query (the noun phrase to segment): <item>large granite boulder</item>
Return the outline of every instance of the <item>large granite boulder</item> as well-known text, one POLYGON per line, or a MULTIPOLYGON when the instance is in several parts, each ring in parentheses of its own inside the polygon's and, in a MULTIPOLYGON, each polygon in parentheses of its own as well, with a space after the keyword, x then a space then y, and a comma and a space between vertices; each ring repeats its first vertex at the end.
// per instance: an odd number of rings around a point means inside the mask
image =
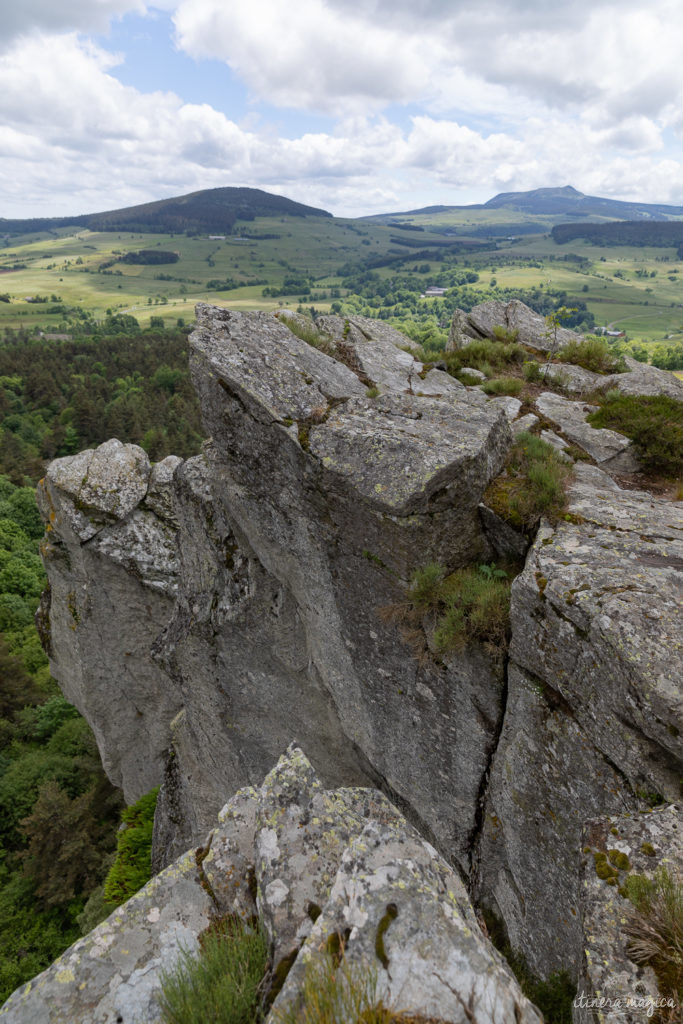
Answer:
POLYGON ((506 303, 498 300, 492 300, 477 305, 467 314, 460 310, 456 310, 452 320, 447 348, 451 350, 462 348, 474 340, 484 338, 494 339, 500 330, 511 333, 516 332, 516 340, 521 344, 542 352, 557 352, 571 341, 577 341, 577 335, 572 331, 558 326, 557 330, 548 327, 545 318, 518 300, 512 300, 506 303))
POLYGON ((222 915, 237 914, 250 923, 257 913, 269 943, 272 980, 287 980, 274 1006, 298 999, 305 963, 321 936, 337 925, 345 930, 348 961, 378 974, 377 998, 423 1015, 446 1016, 454 1024, 467 1024, 467 1004, 474 1004, 478 1024, 498 1024, 501 1020, 540 1024, 541 1016, 523 995, 510 970, 482 932, 461 880, 376 789, 325 791, 302 751, 292 746, 258 788, 239 791, 222 810, 218 823, 200 849, 188 851, 35 979, 15 992, 0 1010, 2 1024, 161 1024, 159 1000, 163 973, 172 971, 182 953, 198 954, 201 934, 222 915), (395 908, 397 919, 381 947, 377 939, 387 902, 395 908))
POLYGON ((627 368, 625 372, 612 375, 601 381, 601 387, 615 388, 627 395, 640 396, 648 396, 665 395, 678 401, 683 401, 683 382, 671 372, 639 362, 629 357, 624 357, 627 368))
POLYGON ((193 371, 211 441, 202 456, 151 467, 143 460, 138 477, 130 477, 139 449, 111 442, 103 449, 129 452, 111 461, 107 485, 82 507, 76 480, 83 460, 60 460, 48 471, 41 500, 51 528, 45 554, 52 587, 52 670, 95 729, 105 768, 131 801, 163 779, 155 830, 154 864, 159 869, 207 832, 226 793, 255 783, 294 735, 300 739, 327 785, 380 781, 467 868, 481 785, 495 740, 505 683, 501 659, 475 650, 453 663, 431 657, 416 664, 393 622, 382 619, 380 609, 404 602, 406 582, 417 568, 436 559, 448 568, 494 557, 477 511, 482 492, 503 463, 512 435, 505 413, 438 370, 420 378, 421 365, 397 344, 403 337, 384 324, 327 317, 319 326, 331 356, 302 340, 278 317, 201 307, 192 345, 193 371), (118 487, 126 497, 112 522, 100 524, 118 487), (90 526, 79 536, 69 523, 87 513, 90 526), (381 387, 378 398, 367 397, 367 380, 381 387), (449 780, 447 788, 433 786, 434 772, 449 780))

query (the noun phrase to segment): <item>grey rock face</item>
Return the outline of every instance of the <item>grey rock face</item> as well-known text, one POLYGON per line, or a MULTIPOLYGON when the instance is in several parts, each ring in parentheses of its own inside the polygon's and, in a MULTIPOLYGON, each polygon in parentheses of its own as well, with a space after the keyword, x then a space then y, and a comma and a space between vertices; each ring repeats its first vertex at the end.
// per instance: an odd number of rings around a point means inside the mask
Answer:
POLYGON ((672 800, 678 795, 678 773, 683 753, 679 732, 682 715, 679 681, 683 672, 679 602, 682 565, 680 506, 636 492, 622 492, 595 467, 577 466, 570 511, 574 521, 541 528, 522 574, 513 583, 511 664, 508 671, 508 699, 502 732, 493 764, 478 862, 480 891, 505 923, 513 945, 523 946, 532 966, 574 963, 581 947, 578 870, 582 823, 587 818, 636 810, 638 790, 655 791, 672 800))
POLYGON ((453 315, 449 331, 449 337, 446 346, 446 351, 454 351, 460 349, 469 345, 471 341, 481 337, 479 333, 473 326, 469 319, 468 314, 462 310, 456 309, 453 315))
POLYGON ((494 300, 480 304, 472 309, 468 318, 470 324, 479 335, 491 338, 495 337, 494 330, 497 326, 509 331, 517 331, 517 342, 542 351, 559 350, 571 341, 577 341, 577 334, 559 326, 557 331, 549 330, 544 318, 516 299, 506 303, 494 300))
POLYGON ((583 834, 581 897, 581 915, 585 940, 583 967, 578 986, 579 1003, 574 1017, 576 1024, 592 1024, 595 1018, 590 1007, 602 998, 607 1003, 600 1016, 606 1024, 641 1024, 654 1016, 653 1009, 666 998, 659 992, 656 977, 651 968, 636 964, 628 955, 629 938, 623 927, 635 914, 634 907, 622 892, 628 875, 632 873, 649 878, 661 867, 680 880, 683 870, 683 839, 679 808, 673 804, 631 816, 619 816, 587 822, 583 834), (628 867, 615 871, 619 883, 611 885, 597 875, 595 855, 609 855, 613 850, 628 857, 628 867))
POLYGON ((662 394, 683 402, 683 382, 672 373, 647 364, 641 363, 629 357, 625 357, 625 362, 628 368, 627 372, 613 375, 606 379, 602 379, 602 387, 616 388, 625 394, 646 396, 662 394))
POLYGON ((501 396, 490 399, 490 404, 502 409, 510 422, 514 421, 519 414, 522 404, 520 400, 510 396, 501 396))
POLYGON ((528 413, 514 421, 513 428, 513 432, 516 433, 524 431, 531 431, 539 422, 538 417, 532 413, 528 413))
POLYGON ((50 651, 52 671, 62 682, 63 693, 86 716, 96 736, 105 769, 114 784, 122 787, 127 801, 132 803, 160 781, 164 753, 169 743, 169 723, 182 707, 179 693, 150 657, 150 647, 170 617, 177 587, 179 565, 173 527, 144 504, 151 470, 145 453, 136 446, 110 441, 93 451, 52 463, 38 491, 39 504, 48 525, 42 553, 51 584, 50 651))
POLYGON ((462 883, 428 843, 406 824, 386 824, 370 821, 344 852, 334 884, 274 1007, 297 1003, 306 969, 333 935, 346 935, 345 964, 363 976, 369 964, 375 964, 378 997, 387 1005, 400 1006, 453 1022, 542 1021, 540 1016, 511 981, 508 968, 481 933, 462 883), (384 963, 378 964, 376 952, 381 932, 384 963))
POLYGON ((51 463, 46 488, 49 496, 41 511, 46 512, 52 525, 57 531, 72 534, 81 541, 89 540, 103 525, 122 520, 131 512, 146 494, 150 469, 149 460, 144 450, 135 445, 125 445, 114 439, 100 446, 97 450, 86 450, 77 455, 55 460, 51 463))
POLYGON ((179 465, 174 459, 140 472, 136 490, 129 488, 129 461, 111 464, 108 483, 136 496, 139 504, 118 506, 120 518, 101 528, 94 497, 84 544, 68 523, 76 517, 75 486, 57 491, 57 481, 83 476, 81 464, 56 463, 46 476, 45 497, 57 492, 61 503, 46 558, 55 597, 52 613, 53 669, 68 694, 92 722, 108 772, 132 800, 164 778, 155 828, 154 863, 158 869, 207 832, 227 792, 256 783, 294 736, 304 743, 326 784, 355 784, 380 779, 466 867, 481 785, 495 739, 503 690, 502 665, 474 651, 450 665, 432 658, 419 665, 379 610, 403 600, 405 582, 415 569, 436 558, 450 568, 493 555, 476 509, 483 490, 502 465, 512 436, 505 414, 438 371, 409 380, 414 357, 393 345, 395 332, 383 325, 327 318, 322 326, 354 369, 303 342, 271 314, 241 315, 201 306, 193 344, 193 370, 212 442, 203 455, 179 465), (362 377, 377 373, 384 394, 369 400, 362 377), (453 783, 435 789, 434 772, 453 783))
POLYGON ((198 951, 198 935, 210 925, 214 909, 211 898, 200 885, 194 851, 189 851, 149 883, 94 930, 73 945, 45 971, 13 994, 0 1009, 0 1020, 5 1024, 76 1024, 160 1024, 161 1016, 156 996, 160 989, 160 972, 172 969, 184 948, 191 953, 198 951))
POLYGON ((236 913, 250 921, 256 910, 251 892, 256 886, 258 911, 277 966, 282 952, 299 954, 275 1005, 297 998, 306 959, 330 929, 351 927, 345 951, 350 962, 382 975, 377 997, 392 998, 418 1013, 438 1013, 457 1023, 469 1021, 461 1005, 472 998, 480 1024, 511 1020, 536 1024, 542 1019, 521 992, 508 967, 481 932, 462 882, 377 790, 325 791, 302 752, 293 746, 259 787, 238 792, 223 810, 204 848, 187 852, 29 984, 16 991, 0 1010, 4 1024, 160 1024, 160 977, 178 962, 181 947, 191 953, 198 951, 200 935, 219 914, 236 913), (392 962, 388 972, 377 958, 375 938, 388 902, 396 907, 397 918, 384 944, 392 962))
MULTIPOLYGON (((49 528, 44 551, 53 594, 50 614, 52 671, 95 730, 106 770, 130 801, 163 780, 155 824, 154 867, 159 870, 206 837, 228 793, 241 792, 203 862, 218 904, 248 913, 250 896, 244 887, 221 889, 220 873, 231 859, 245 865, 252 849, 238 836, 263 828, 266 805, 274 844, 258 853, 264 884, 259 906, 272 933, 282 934, 282 954, 309 934, 298 903, 282 889, 284 859, 301 864, 311 850, 344 852, 354 840, 352 833, 324 828, 325 815, 343 811, 357 837, 368 814, 390 832, 390 811, 369 807, 352 787, 377 785, 466 876, 540 974, 561 966, 577 972, 582 944, 578 913, 578 853, 583 820, 634 809, 638 787, 671 796, 680 752, 680 626, 674 599, 681 569, 680 507, 617 487, 598 467, 578 465, 569 520, 543 527, 513 588, 511 666, 479 644, 445 657, 420 634, 420 658, 399 625, 408 581, 415 570, 434 560, 450 569, 523 553, 528 542, 479 506, 486 486, 502 469, 515 427, 499 404, 434 369, 422 379, 412 355, 397 348, 391 329, 355 318, 325 320, 331 356, 304 343, 276 317, 199 307, 199 326, 192 339, 192 368, 210 441, 200 457, 150 466, 134 446, 109 445, 52 465, 39 499, 49 528), (253 789, 294 738, 305 748, 320 780, 294 799, 282 774, 273 775, 262 801, 253 789), (308 808, 293 834, 284 806, 308 808), (379 397, 367 397, 368 383, 379 384, 379 397)), ((544 415, 610 470, 629 450, 623 437, 586 427, 584 406, 548 395, 544 415)), ((331 871, 295 882, 322 907, 331 871)))
POLYGON ((615 431, 590 426, 586 421, 588 414, 594 411, 597 407, 563 398, 551 392, 544 392, 536 399, 536 407, 540 414, 555 424, 565 434, 568 439, 586 451, 604 471, 627 474, 638 471, 638 463, 629 440, 615 431))
POLYGON ((554 384, 559 385, 568 393, 578 395, 588 394, 596 388, 609 385, 610 378, 578 366, 567 363, 552 363, 541 371, 542 379, 549 378, 554 384))

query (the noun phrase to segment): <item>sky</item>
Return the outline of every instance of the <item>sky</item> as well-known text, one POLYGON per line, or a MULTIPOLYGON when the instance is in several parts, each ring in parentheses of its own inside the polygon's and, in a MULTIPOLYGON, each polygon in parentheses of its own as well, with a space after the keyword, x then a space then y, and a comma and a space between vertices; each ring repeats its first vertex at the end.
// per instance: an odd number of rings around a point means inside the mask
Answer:
POLYGON ((54 216, 97 212, 225 185, 257 187, 345 216, 405 210, 438 203, 456 205, 485 201, 498 192, 571 185, 586 193, 620 199, 683 204, 683 0, 561 0, 295 0, 0 0, 0 217, 54 216))

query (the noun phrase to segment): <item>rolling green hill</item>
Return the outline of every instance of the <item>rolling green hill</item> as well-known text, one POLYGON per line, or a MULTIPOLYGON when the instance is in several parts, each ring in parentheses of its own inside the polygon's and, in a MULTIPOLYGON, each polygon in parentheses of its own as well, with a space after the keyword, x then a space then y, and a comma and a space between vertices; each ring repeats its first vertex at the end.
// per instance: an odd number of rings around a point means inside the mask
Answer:
POLYGON ((483 204, 475 204, 468 206, 432 206, 397 214, 387 214, 379 215, 381 219, 419 215, 441 217, 445 214, 479 210, 486 211, 498 210, 544 217, 550 216, 559 221, 580 217, 613 220, 669 220, 683 217, 683 207, 660 204, 650 204, 622 201, 585 195, 571 186, 554 188, 541 188, 523 192, 500 193, 483 204))
MULTIPOLYGON (((627 332, 630 351, 654 355, 659 346, 680 348, 683 343, 683 300, 677 239, 683 223, 675 220, 680 208, 642 205, 641 213, 666 211, 671 220, 642 219, 634 229, 657 235, 646 244, 595 244, 580 237, 559 245, 552 228, 576 216, 577 205, 595 203, 614 214, 632 206, 584 196, 571 188, 499 195, 480 207, 433 207, 419 212, 353 219, 341 218, 257 190, 219 189, 93 216, 89 226, 73 224, 27 233, 27 222, 15 222, 25 233, 0 235, 0 328, 81 336, 91 334, 111 316, 134 316, 142 327, 190 323, 196 301, 210 301, 236 309, 276 308, 282 305, 387 318, 413 332, 445 329, 454 307, 468 308, 487 298, 521 298, 544 315, 564 304, 577 309, 576 326, 585 331, 598 327, 627 332), (150 220, 152 229, 141 230, 123 227, 128 217, 150 220), (430 287, 445 289, 442 295, 425 294, 430 287), (164 222, 183 227, 161 232, 164 222), (567 212, 531 212, 554 207, 567 212)), ((602 219, 602 226, 621 235, 633 222, 602 219)), ((581 222, 582 233, 601 227, 581 222)))
POLYGON ((252 221, 256 218, 282 215, 300 217, 331 217, 326 211, 308 206, 256 189, 227 187, 195 192, 184 196, 166 199, 123 209, 70 217, 23 220, 0 219, 0 234, 22 234, 68 227, 87 228, 94 231, 111 231, 118 230, 160 233, 191 231, 231 233, 236 221, 252 221))

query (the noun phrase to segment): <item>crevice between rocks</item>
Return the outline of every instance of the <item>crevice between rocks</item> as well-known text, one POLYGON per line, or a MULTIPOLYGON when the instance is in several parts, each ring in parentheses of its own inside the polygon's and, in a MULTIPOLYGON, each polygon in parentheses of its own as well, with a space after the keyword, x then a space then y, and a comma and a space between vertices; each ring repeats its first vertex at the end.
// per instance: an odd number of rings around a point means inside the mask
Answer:
POLYGON ((492 768, 499 747, 507 710, 509 688, 508 683, 508 676, 510 661, 509 652, 506 652, 503 664, 503 685, 501 691, 500 708, 494 731, 493 738, 487 759, 486 766, 481 776, 475 810, 475 820, 468 839, 469 875, 467 882, 468 890, 473 900, 478 890, 479 883, 480 849, 487 806, 492 768))

